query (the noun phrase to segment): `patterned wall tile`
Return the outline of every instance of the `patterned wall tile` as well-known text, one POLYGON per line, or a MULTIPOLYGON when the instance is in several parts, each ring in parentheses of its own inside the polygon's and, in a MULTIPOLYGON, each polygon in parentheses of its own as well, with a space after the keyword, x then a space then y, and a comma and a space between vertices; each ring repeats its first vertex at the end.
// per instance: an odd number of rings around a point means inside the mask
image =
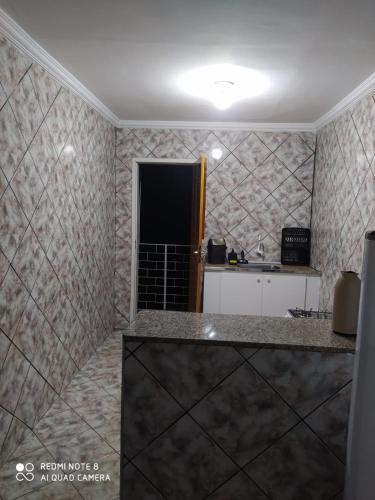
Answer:
POLYGON ((259 165, 270 155, 270 151, 258 138, 253 132, 234 150, 234 154, 249 171, 251 172, 259 165))
POLYGON ((176 136, 181 140, 190 151, 194 151, 199 145, 205 141, 210 133, 210 130, 194 129, 174 129, 173 131, 176 136))
POLYGON ((261 379, 249 365, 245 364, 228 377, 210 394, 193 408, 190 413, 199 423, 239 466, 243 466, 260 453, 297 423, 299 419, 295 414, 279 397, 269 386, 265 381, 261 379))
POLYGON ((207 176, 205 231, 205 243, 210 236, 225 236, 228 245, 239 251, 243 247, 252 260, 260 258, 251 252, 260 234, 265 245, 266 259, 280 260, 281 229, 284 225, 310 227, 312 181, 314 169, 315 135, 307 133, 296 134, 263 132, 229 129, 222 130, 144 129, 117 129, 116 189, 116 250, 117 258, 116 303, 117 327, 126 325, 129 314, 128 306, 129 302, 125 289, 130 290, 130 259, 131 235, 130 231, 131 209, 131 160, 135 157, 166 157, 179 159, 191 157, 190 152, 197 158, 203 153, 207 158, 207 176), (222 149, 221 159, 213 159, 211 155, 213 148, 222 149), (287 182, 277 193, 279 201, 269 195, 281 186, 283 182, 287 182))
POLYGON ((10 185, 15 195, 19 201, 27 218, 30 220, 42 194, 44 187, 37 170, 36 169, 33 160, 28 152, 27 152, 18 167, 10 183, 10 185))
POLYGON ((242 206, 246 209, 247 213, 251 213, 269 194, 269 192, 258 180, 255 175, 251 174, 246 177, 246 178, 232 193, 236 200, 240 202, 242 206))
POLYGON ((275 155, 270 155, 262 165, 255 169, 254 174, 255 178, 266 188, 269 193, 275 190, 286 178, 290 176, 290 172, 283 164, 275 155))
POLYGON ((149 491, 152 499, 159 493, 165 498, 260 499, 273 498, 278 500, 307 498, 324 500, 331 498, 343 489, 345 451, 353 356, 335 354, 267 349, 256 350, 252 349, 177 343, 146 342, 139 346, 132 346, 133 351, 123 352, 125 411, 122 430, 125 445, 122 451, 125 466, 122 478, 124 490, 133 495, 136 489, 141 497, 149 491), (139 442, 143 440, 138 454, 131 459, 132 465, 127 463, 135 435, 139 442), (183 412, 174 414, 170 424, 168 394, 183 412), (145 399, 135 396, 137 386, 147 386, 145 399), (274 372, 276 356, 281 372, 274 372), (138 376, 126 379, 127 371, 138 376), (224 377, 217 385, 214 376, 220 370, 216 378, 224 377), (165 405, 166 411, 160 413, 159 405, 165 405), (240 364, 233 355, 233 351, 238 353, 240 364), (144 436, 152 436, 156 438, 147 440, 144 436), (158 399, 161 392, 164 403, 158 399), (135 430, 133 422, 139 422, 135 430))
POLYGON ((16 87, 9 100, 11 106, 14 112, 18 125, 27 144, 29 144, 37 131, 42 121, 43 117, 35 91, 29 74, 27 72, 17 87, 16 87))
POLYGON ((124 493, 125 497, 129 500, 137 500, 141 499, 148 500, 163 500, 164 497, 161 495, 148 479, 143 476, 132 464, 128 463, 125 467, 123 473, 124 489, 124 493))
POLYGON ((125 367, 124 376, 125 383, 128 388, 128 408, 133 409, 139 407, 137 411, 128 413, 125 407, 124 419, 126 419, 128 432, 126 436, 125 447, 127 457, 131 458, 143 449, 165 429, 178 419, 185 412, 176 402, 137 360, 132 356, 127 359, 125 367))
POLYGON ((324 447, 316 436, 306 427, 304 423, 300 423, 296 428, 288 433, 277 443, 246 467, 246 471, 264 490, 268 497, 277 499, 290 500, 309 498, 316 500, 321 500, 330 498, 342 488, 344 473, 344 466, 328 449, 324 447))
POLYGON ((317 155, 312 212, 312 264, 323 271, 320 304, 321 309, 328 310, 332 309, 333 289, 341 270, 352 270, 361 273, 364 233, 374 227, 370 217, 375 208, 374 190, 375 182, 371 164, 374 152, 374 95, 370 94, 320 130, 317 139, 317 155))
POLYGON ((229 349, 225 347, 218 347, 213 350, 209 347, 189 345, 182 345, 169 343, 165 344, 151 344, 145 343, 136 351, 135 355, 153 374, 159 381, 180 403, 186 410, 191 407, 211 390, 222 380, 243 362, 243 358, 233 349, 229 349))
POLYGON ((179 498, 185 500, 191 500, 198 490, 200 493, 202 499, 236 472, 236 468, 229 458, 223 453, 213 441, 209 439, 196 423, 187 415, 182 418, 147 448, 147 452, 142 453, 133 461, 162 493, 166 498, 179 498), (197 475, 195 464, 200 463, 200 473, 197 475))
POLYGON ((248 476, 242 472, 240 472, 222 486, 212 494, 208 496, 208 500, 227 500, 231 499, 240 500, 266 500, 267 497, 265 496, 248 476))
POLYGON ((279 133, 269 132, 256 132, 256 134, 261 141, 273 152, 289 137, 289 134, 284 132, 279 133))
POLYGON ((0 111, 0 124, 2 135, 2 139, 0 143, 0 166, 8 180, 11 179, 15 170, 22 158, 27 148, 27 146, 23 138, 17 123, 12 109, 8 101, 0 111))
POLYGON ((12 339, 27 302, 29 294, 19 278, 12 268, 10 267, 1 285, 0 292, 0 327, 7 336, 12 339))
POLYGON ((306 420, 307 423, 320 438, 324 440, 332 451, 344 462, 346 458, 347 436, 348 425, 351 394, 352 389, 351 384, 348 384, 330 399, 311 414, 306 420))
POLYGON ((22 210, 23 209, 8 184, 8 187, 0 200, 0 247, 9 260, 11 261, 13 258, 18 246, 27 227, 27 220, 22 210))
POLYGON ((8 409, 10 412, 14 412, 16 408, 30 365, 30 364, 18 349, 12 344, 8 352, 2 367, 0 375, 1 380, 0 399, 4 408, 8 409))
POLYGON ((221 143, 225 145, 228 150, 232 151, 250 135, 250 131, 242 130, 215 130, 214 133, 221 143))
MULTIPOLYGON (((249 174, 248 170, 244 166, 233 154, 230 154, 215 170, 212 175, 218 184, 224 187, 228 191, 230 192, 244 180, 249 174)), ((207 193, 206 198, 206 203, 210 199, 209 195, 207 193)))
POLYGON ((49 73, 40 66, 35 64, 33 64, 29 73, 40 105, 42 111, 44 115, 47 113, 52 103, 56 97, 59 91, 59 87, 57 83, 49 74, 49 73))
POLYGON ((23 76, 31 65, 32 62, 29 57, 21 52, 10 42, 2 35, 0 37, 0 80, 8 98, 23 76))
POLYGON ((275 153, 282 162, 293 172, 309 158, 313 153, 313 152, 307 145, 299 136, 295 134, 291 134, 285 142, 279 147, 275 153))
POLYGON ((18 445, 27 425, 31 429, 79 367, 104 340, 113 329, 114 309, 115 185, 114 159, 115 153, 115 129, 71 91, 62 87, 51 75, 23 54, 4 37, 0 35, 0 101, 0 315, 1 345, 7 352, 2 375, 0 403, 12 418, 11 425, 5 417, 9 430, 6 440, 0 444, 0 456, 5 457, 18 445), (7 382, 13 385, 12 397, 7 382))
POLYGON ((350 381, 352 377, 353 361, 353 354, 341 354, 319 353, 304 351, 293 351, 268 349, 258 351, 250 360, 251 365, 255 367, 271 384, 288 403, 293 406, 302 418, 317 407, 350 381))
POLYGON ((290 176, 273 192, 273 196, 278 202, 286 211, 290 213, 303 203, 306 199, 310 197, 309 191, 300 183, 296 177, 290 176))

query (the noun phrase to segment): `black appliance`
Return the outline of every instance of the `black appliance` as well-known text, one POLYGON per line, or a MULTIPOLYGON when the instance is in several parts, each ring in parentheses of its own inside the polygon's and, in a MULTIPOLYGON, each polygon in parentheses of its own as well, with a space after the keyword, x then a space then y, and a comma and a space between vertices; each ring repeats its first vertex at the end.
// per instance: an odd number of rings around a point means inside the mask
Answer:
POLYGON ((208 242, 207 249, 208 251, 207 256, 207 260, 209 264, 225 264, 226 260, 226 243, 224 238, 211 238, 208 242))
POLYGON ((292 227, 288 228, 283 228, 282 231, 281 258, 281 263, 288 265, 302 265, 306 266, 310 265, 310 248, 311 244, 310 233, 310 229, 307 228, 292 227))

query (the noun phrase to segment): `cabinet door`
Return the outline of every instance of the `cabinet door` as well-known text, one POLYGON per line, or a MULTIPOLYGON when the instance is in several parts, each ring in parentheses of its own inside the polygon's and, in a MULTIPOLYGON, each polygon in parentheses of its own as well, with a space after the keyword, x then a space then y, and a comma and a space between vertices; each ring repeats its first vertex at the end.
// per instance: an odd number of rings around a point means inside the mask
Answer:
POLYGON ((222 274, 221 293, 221 312, 227 314, 261 315, 262 293, 262 276, 257 274, 234 272, 226 272, 222 274))
POLYGON ((306 277, 302 276, 283 276, 279 275, 275 276, 267 275, 263 275, 263 290, 262 313, 265 316, 285 316, 289 308, 305 308, 306 277))
POLYGON ((220 309, 221 307, 220 302, 221 278, 224 273, 220 272, 205 272, 204 277, 203 309, 203 313, 221 313, 220 309))

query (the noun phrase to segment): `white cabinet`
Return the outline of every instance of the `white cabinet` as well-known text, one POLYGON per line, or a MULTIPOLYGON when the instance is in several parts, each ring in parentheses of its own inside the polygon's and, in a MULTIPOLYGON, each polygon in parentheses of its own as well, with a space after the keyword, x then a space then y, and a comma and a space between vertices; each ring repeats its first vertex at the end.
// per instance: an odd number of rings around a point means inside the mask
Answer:
POLYGON ((267 316, 285 316, 285 315, 289 308, 296 308, 296 307, 304 309, 305 305, 306 276, 281 275, 275 276, 266 275, 268 276, 263 276, 263 290, 262 315, 267 316))
POLYGON ((203 312, 213 313, 253 315, 276 316, 285 316, 289 308, 318 309, 319 301, 320 277, 310 277, 287 274, 250 273, 237 271, 219 272, 205 272, 204 293, 203 312))
POLYGON ((262 277, 256 274, 250 275, 248 273, 226 272, 222 272, 221 289, 221 313, 228 314, 261 315, 262 305, 262 277))
POLYGON ((221 283, 222 277, 224 273, 220 272, 205 272, 204 275, 204 283, 203 306, 203 312, 210 313, 216 313, 220 312, 221 308, 221 283))

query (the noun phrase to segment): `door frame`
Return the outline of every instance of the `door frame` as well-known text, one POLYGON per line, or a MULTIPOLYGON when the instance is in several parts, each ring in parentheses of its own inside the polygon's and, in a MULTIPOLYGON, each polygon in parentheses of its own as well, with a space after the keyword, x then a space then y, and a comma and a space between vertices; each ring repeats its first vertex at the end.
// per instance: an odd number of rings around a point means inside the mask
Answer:
POLYGON ((130 322, 134 321, 137 311, 137 298, 138 278, 137 273, 138 261, 137 242, 139 230, 139 166, 142 164, 155 164, 155 166, 168 164, 177 166, 182 165, 194 165, 199 164, 200 160, 199 158, 190 159, 154 158, 133 158, 132 163, 132 226, 131 249, 131 273, 130 296, 130 322))

